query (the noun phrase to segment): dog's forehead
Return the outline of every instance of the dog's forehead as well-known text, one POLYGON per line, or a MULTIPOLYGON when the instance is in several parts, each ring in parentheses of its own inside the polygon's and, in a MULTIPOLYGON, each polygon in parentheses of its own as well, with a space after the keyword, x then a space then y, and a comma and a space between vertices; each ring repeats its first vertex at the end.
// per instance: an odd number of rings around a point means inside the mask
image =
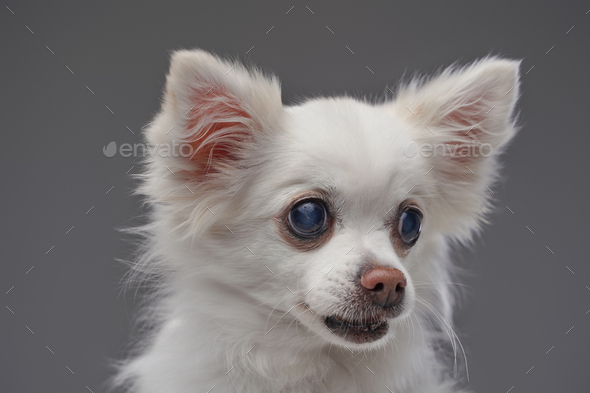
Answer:
POLYGON ((404 125, 396 120, 382 105, 374 105, 347 98, 326 98, 308 102, 302 106, 288 108, 281 147, 283 155, 288 160, 289 173, 309 178, 309 187, 321 187, 327 184, 351 197, 355 194, 369 199, 371 193, 381 196, 389 195, 397 189, 403 189, 408 177, 420 173, 417 160, 411 160, 403 154, 404 149, 411 141, 404 125))

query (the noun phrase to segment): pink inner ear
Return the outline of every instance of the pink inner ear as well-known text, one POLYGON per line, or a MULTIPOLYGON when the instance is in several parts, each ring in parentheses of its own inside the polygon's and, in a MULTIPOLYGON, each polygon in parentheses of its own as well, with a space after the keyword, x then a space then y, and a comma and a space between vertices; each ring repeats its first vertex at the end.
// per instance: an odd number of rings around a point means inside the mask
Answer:
POLYGON ((186 130, 192 135, 188 138, 188 142, 192 147, 194 153, 189 160, 195 164, 196 168, 193 174, 199 178, 204 176, 208 173, 217 172, 216 163, 227 163, 238 159, 238 152, 241 144, 249 138, 249 130, 248 123, 253 119, 240 104, 238 98, 216 87, 211 89, 204 89, 194 90, 191 100, 193 107, 188 115, 186 130))
POLYGON ((458 164, 463 165, 468 165, 474 158, 470 156, 466 156, 461 152, 465 153, 467 149, 471 149, 474 147, 468 145, 473 142, 482 143, 481 137, 485 134, 481 129, 481 125, 485 118, 485 110, 478 101, 473 104, 460 108, 446 116, 443 122, 445 126, 452 130, 454 129, 446 142, 450 147, 455 148, 453 157, 448 157, 458 164))

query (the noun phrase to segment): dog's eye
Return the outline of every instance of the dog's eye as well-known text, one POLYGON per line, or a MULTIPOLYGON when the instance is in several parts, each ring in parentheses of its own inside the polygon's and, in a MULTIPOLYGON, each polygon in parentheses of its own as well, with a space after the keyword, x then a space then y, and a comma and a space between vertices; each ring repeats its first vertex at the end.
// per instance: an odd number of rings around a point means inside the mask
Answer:
POLYGON ((398 230, 401 237, 403 241, 407 244, 411 244, 415 242, 418 238, 420 234, 421 230, 421 222, 422 218, 420 213, 413 209, 406 209, 402 214, 399 221, 398 230))
POLYGON ((308 201, 303 201, 294 206, 289 213, 289 222, 296 234, 303 236, 311 236, 316 235, 325 227, 327 214, 324 206, 321 202, 313 200, 306 200, 308 201))

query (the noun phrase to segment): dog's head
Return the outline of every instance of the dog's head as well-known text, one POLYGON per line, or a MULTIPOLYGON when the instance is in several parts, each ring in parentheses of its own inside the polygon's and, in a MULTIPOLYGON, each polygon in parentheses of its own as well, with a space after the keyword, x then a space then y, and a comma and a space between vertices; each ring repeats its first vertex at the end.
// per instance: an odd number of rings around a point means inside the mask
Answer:
MULTIPOLYGON (((433 307, 448 317, 451 301, 448 285, 450 268, 445 257, 448 240, 468 241, 487 210, 499 153, 515 133, 513 111, 518 94, 518 62, 490 57, 463 68, 451 68, 428 80, 415 80, 397 90, 394 100, 374 104, 349 98, 320 98, 289 107, 282 106, 279 85, 275 79, 199 51, 182 51, 174 53, 162 111, 147 130, 148 143, 176 146, 168 156, 151 158, 143 190, 157 205, 156 228, 161 232, 159 246, 167 262, 180 277, 210 285, 220 307, 228 307, 236 299, 253 299, 252 304, 288 316, 331 343, 362 348, 380 345, 395 335, 397 325, 421 305, 433 307)), ((266 325, 265 334, 275 325, 266 325)))

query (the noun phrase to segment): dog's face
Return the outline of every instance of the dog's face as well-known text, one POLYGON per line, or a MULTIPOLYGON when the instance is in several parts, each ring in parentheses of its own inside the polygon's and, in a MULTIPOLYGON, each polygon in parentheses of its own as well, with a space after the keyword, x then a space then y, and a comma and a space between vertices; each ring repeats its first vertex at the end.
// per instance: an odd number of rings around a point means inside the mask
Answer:
MULTIPOLYGON (((275 80, 218 59, 202 51, 185 51, 174 54, 162 111, 146 133, 151 144, 182 143, 191 153, 173 157, 157 157, 150 162, 144 191, 161 204, 158 223, 170 231, 183 231, 174 253, 181 253, 174 267, 184 275, 198 274, 240 296, 250 297, 269 310, 280 310, 279 315, 287 315, 308 328, 308 332, 337 345, 360 348, 376 347, 395 337, 396 327, 421 307, 438 307, 446 314, 452 303, 447 284, 450 269, 444 257, 448 240, 467 241, 485 212, 496 170, 496 156, 514 134, 513 110, 518 93, 518 62, 491 58, 460 70, 448 70, 426 83, 412 83, 397 91, 394 101, 373 104, 346 98, 313 99, 295 107, 282 107, 279 87, 275 80)), ((219 294, 221 305, 231 302, 231 295, 219 294)))
POLYGON ((276 201, 271 232, 273 248, 281 248, 282 259, 268 261, 279 273, 290 269, 290 283, 283 283, 296 293, 292 296, 284 286, 276 289, 292 297, 289 307, 295 305, 294 315, 315 333, 332 342, 348 346, 374 343, 393 331, 390 324, 407 316, 414 306, 415 294, 412 276, 408 269, 411 263, 409 256, 420 240, 428 204, 426 196, 411 187, 420 183, 427 171, 418 161, 404 156, 404 149, 412 140, 385 109, 349 99, 325 99, 309 102, 287 110, 284 116, 285 127, 276 142, 276 161, 265 169, 263 177, 269 183, 268 198, 276 201))

